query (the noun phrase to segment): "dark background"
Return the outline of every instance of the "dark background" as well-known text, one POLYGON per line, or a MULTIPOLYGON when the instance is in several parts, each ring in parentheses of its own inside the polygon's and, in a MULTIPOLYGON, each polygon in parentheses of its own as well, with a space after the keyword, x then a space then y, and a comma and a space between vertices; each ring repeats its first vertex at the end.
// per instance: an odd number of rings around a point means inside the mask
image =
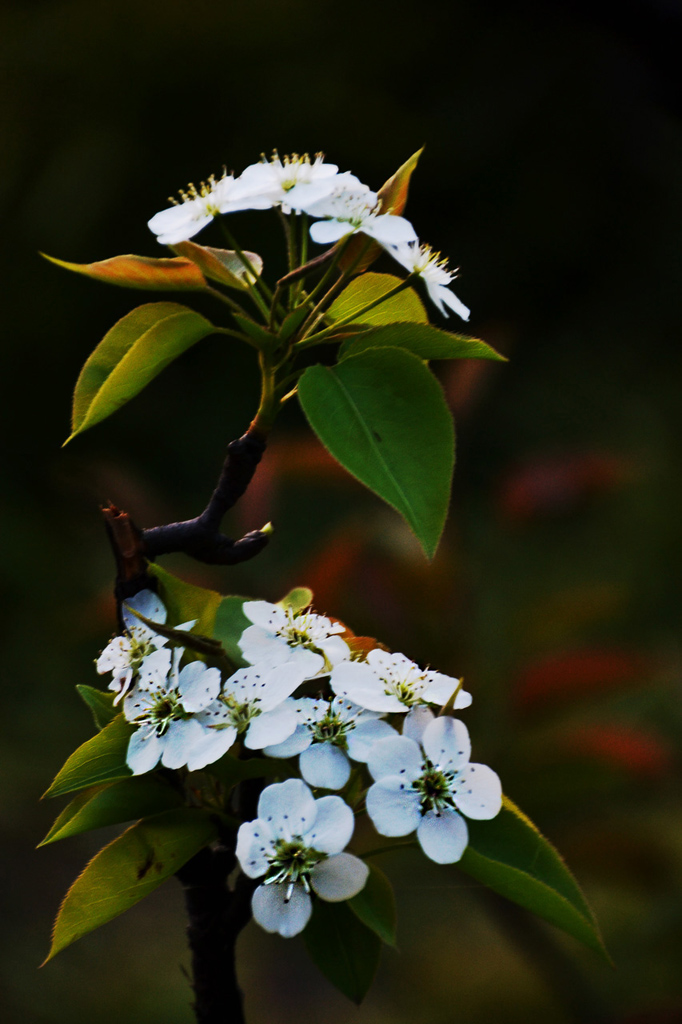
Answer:
MULTIPOLYGON (((179 888, 168 882, 153 897, 38 970, 61 894, 108 834, 79 838, 33 853, 58 808, 36 802, 64 758, 92 729, 72 686, 97 680, 91 662, 112 633, 111 566, 97 505, 112 498, 145 526, 196 513, 206 500, 228 440, 242 432, 254 411, 258 381, 249 354, 214 336, 183 357, 124 410, 65 449, 71 388, 83 361, 112 323, 147 296, 96 284, 41 262, 37 250, 84 263, 124 252, 163 255, 145 223, 177 189, 226 165, 238 172, 265 150, 324 152, 376 189, 413 150, 426 144, 406 211, 422 236, 463 268, 455 290, 473 311, 470 329, 511 357, 508 365, 471 363, 440 368, 460 435, 452 514, 438 557, 428 566, 400 519, 336 469, 316 445, 295 409, 281 423, 253 488, 228 524, 235 534, 274 520, 274 542, 257 561, 236 571, 208 571, 180 558, 163 563, 197 582, 276 600, 293 583, 314 587, 317 607, 444 671, 463 674, 476 699, 468 717, 478 758, 498 768, 506 790, 560 847, 598 913, 615 969, 551 929, 489 898, 454 868, 436 868, 417 856, 382 860, 397 885, 401 954, 387 953, 366 1005, 357 1010, 334 992, 306 961, 301 941, 268 937, 251 925, 241 941, 240 964, 252 1024, 329 1021, 333 1024, 514 1024, 529 1021, 672 1022, 682 1020, 682 828, 680 790, 680 442, 682 155, 681 7, 675 2, 570 3, 289 1, 245 4, 138 0, 5 3, 1 16, 0 191, 4 325, 2 516, 4 604, 1 815, 4 829, 0 972, 10 1024, 88 1024, 140 1020, 177 1024, 191 1021, 179 888)), ((242 244, 263 254, 270 281, 282 267, 276 220, 267 214, 245 214, 232 221, 242 244)))

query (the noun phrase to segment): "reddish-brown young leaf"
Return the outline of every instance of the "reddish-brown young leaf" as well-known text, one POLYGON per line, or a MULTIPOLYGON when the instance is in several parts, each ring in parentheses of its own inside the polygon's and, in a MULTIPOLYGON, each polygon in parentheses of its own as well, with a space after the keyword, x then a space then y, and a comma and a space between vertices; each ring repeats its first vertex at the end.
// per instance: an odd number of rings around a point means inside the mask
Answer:
POLYGON ((63 261, 45 254, 40 254, 53 263, 64 268, 94 279, 119 286, 151 291, 200 290, 206 288, 206 281, 199 267, 191 260, 180 257, 158 259, 129 254, 113 257, 102 261, 85 264, 63 261))

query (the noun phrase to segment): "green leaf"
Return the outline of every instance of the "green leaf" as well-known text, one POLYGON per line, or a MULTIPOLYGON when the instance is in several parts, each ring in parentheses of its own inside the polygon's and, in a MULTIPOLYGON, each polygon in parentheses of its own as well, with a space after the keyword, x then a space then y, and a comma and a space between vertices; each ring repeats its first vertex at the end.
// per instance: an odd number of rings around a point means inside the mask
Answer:
MULTIPOLYGON (((368 273, 353 279, 332 304, 326 315, 331 322, 347 319, 370 303, 375 301, 401 283, 400 278, 387 274, 368 273)), ((428 317, 421 299, 413 289, 407 288, 369 311, 354 318, 353 323, 379 325, 392 324, 396 322, 428 324, 428 317)))
POLYGON ((281 341, 287 340, 301 325, 311 310, 309 304, 301 304, 289 313, 282 322, 278 335, 281 341))
POLYGON ((231 668, 231 662, 226 657, 226 653, 220 642, 211 637, 207 637, 190 631, 169 627, 162 623, 153 621, 135 609, 124 603, 124 607, 134 616, 152 630, 167 639, 173 648, 180 648, 193 651, 205 657, 226 661, 225 668, 231 668))
POLYGON ((317 898, 314 904, 313 913, 303 935, 308 952, 314 963, 331 983, 356 1004, 360 1004, 370 987, 378 966, 381 950, 381 940, 371 929, 366 927, 345 903, 330 903, 317 898))
POLYGON ((364 888, 354 897, 348 900, 348 905, 355 915, 381 939, 392 947, 396 945, 396 920, 397 916, 395 898, 392 884, 384 872, 373 864, 369 864, 370 873, 364 888))
POLYGON ((103 728, 119 714, 119 709, 113 704, 115 693, 108 693, 87 685, 76 685, 76 690, 81 698, 90 709, 96 726, 99 730, 103 728))
POLYGON ((557 851, 528 818, 505 796, 500 814, 490 821, 468 821, 469 844, 457 866, 483 884, 562 929, 589 947, 608 958, 595 918, 578 885, 557 851))
POLYGON ((291 608, 294 613, 302 611, 310 606, 313 600, 313 592, 307 587, 296 587, 289 591, 278 603, 283 609, 291 608))
POLYGON ((339 358, 357 354, 370 349, 390 346, 407 350, 425 360, 438 359, 484 359, 506 361, 504 357, 482 340, 444 331, 429 324, 394 323, 377 329, 368 331, 344 342, 339 351, 339 358))
POLYGON ((422 360, 400 349, 385 348, 370 350, 344 360, 335 367, 310 366, 299 381, 298 396, 310 425, 327 449, 349 472, 403 515, 430 558, 435 551, 447 516, 454 459, 454 431, 452 419, 439 385, 422 360))
POLYGON ((217 830, 212 817, 205 811, 188 807, 168 811, 137 823, 99 852, 89 863, 67 893, 56 919, 51 948, 46 962, 71 943, 122 913, 150 893, 201 849, 216 838, 217 830))
POLYGON ((212 636, 217 611, 222 599, 218 592, 191 584, 172 574, 155 563, 149 563, 148 572, 157 579, 159 584, 158 592, 167 610, 167 620, 177 624, 196 619, 196 624, 191 630, 205 636, 212 636))
POLYGON ((100 783, 130 777, 132 773, 126 763, 126 758, 128 743, 134 728, 119 714, 97 734, 84 743, 71 754, 43 797, 54 797, 100 783))
POLYGON ((77 795, 59 815, 40 846, 94 829, 152 815, 182 805, 183 801, 179 792, 156 775, 148 774, 141 776, 93 787, 77 795))
MULTIPOLYGON (((401 214, 405 208, 411 176, 416 167, 424 148, 416 152, 383 184, 378 193, 382 213, 401 214)), ((355 264, 354 273, 362 273, 382 252, 382 247, 377 243, 368 239, 360 234, 353 237, 350 241, 340 260, 341 270, 347 270, 355 264)))
POLYGON ((238 642, 245 629, 252 624, 242 610, 243 603, 250 599, 239 596, 224 596, 221 601, 217 611, 213 633, 216 640, 220 641, 229 659, 239 667, 244 667, 247 663, 244 659, 238 642))
POLYGON ((243 290, 248 290, 250 286, 247 275, 253 279, 262 274, 263 262, 261 257, 254 253, 248 252, 243 253, 253 268, 254 274, 248 274, 247 270, 238 254, 234 251, 202 246, 190 241, 185 241, 170 247, 181 256, 186 258, 196 265, 205 277, 227 286, 243 290))
POLYGON ((49 261, 61 267, 94 279, 119 286, 145 290, 162 291, 178 290, 201 291, 206 289, 206 282, 199 268, 192 261, 182 258, 164 258, 158 259, 129 254, 114 257, 103 261, 86 264, 81 264, 63 261, 41 253, 49 261))
POLYGON ((114 325, 87 360, 78 379, 73 397, 72 434, 68 440, 106 418, 135 396, 170 363, 190 347, 216 329, 205 317, 178 303, 160 302, 145 304, 133 310, 114 325))
POLYGON ((241 759, 228 752, 218 760, 208 765, 204 770, 218 778, 223 784, 229 788, 247 779, 271 777, 279 777, 284 779, 296 776, 297 772, 285 759, 252 757, 241 759))

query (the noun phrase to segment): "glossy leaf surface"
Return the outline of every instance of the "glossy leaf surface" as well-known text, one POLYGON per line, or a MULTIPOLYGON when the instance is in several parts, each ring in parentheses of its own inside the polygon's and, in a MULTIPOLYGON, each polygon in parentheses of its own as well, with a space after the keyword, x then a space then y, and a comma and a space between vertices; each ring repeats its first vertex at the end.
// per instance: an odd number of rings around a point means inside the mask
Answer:
POLYGON ((44 795, 46 797, 54 797, 105 782, 130 777, 132 773, 126 763, 126 754, 129 740, 134 728, 119 714, 97 734, 89 739, 72 753, 44 795))
POLYGON ((356 1004, 361 1003, 373 980, 378 966, 381 949, 381 939, 356 916, 345 903, 329 903, 319 899, 315 901, 312 918, 302 934, 311 959, 330 982, 356 1004))
POLYGON ((173 874, 197 852, 217 837, 217 828, 208 812, 190 808, 181 808, 159 814, 135 824, 95 856, 69 890, 57 916, 48 960, 73 942, 122 913, 147 895, 173 874))
POLYGON ((354 476, 401 514, 414 532, 429 558, 435 551, 446 519, 454 461, 454 431, 452 419, 439 385, 422 360, 400 349, 382 347, 349 357, 334 367, 310 366, 299 382, 298 393, 300 402, 311 427, 331 454, 354 476))
POLYGON ((116 697, 113 692, 109 693, 87 685, 77 685, 76 690, 81 698, 91 711, 96 727, 101 730, 120 713, 120 709, 112 703, 116 697))
POLYGON ((343 343, 339 354, 343 357, 360 353, 369 349, 389 346, 405 349, 425 360, 440 359, 483 359, 505 361, 505 358, 482 340, 444 331, 429 324, 403 323, 394 323, 364 333, 343 343))
POLYGON ((348 905, 360 920, 385 942, 394 947, 396 943, 396 928, 397 918, 395 897, 392 884, 383 871, 371 862, 367 864, 370 871, 365 887, 354 897, 348 901, 348 905))
POLYGON ((114 325, 87 360, 78 379, 74 394, 72 420, 72 437, 102 421, 135 396, 170 363, 195 343, 214 331, 213 325, 203 316, 180 304, 163 302, 146 304, 133 310, 114 325))
POLYGON ((183 801, 180 792, 155 775, 149 774, 91 788, 76 796, 59 815, 40 846, 97 828, 156 814, 182 805, 183 801))
POLYGON ((245 629, 252 624, 242 610, 243 603, 249 599, 244 597, 231 595, 223 597, 218 608, 215 621, 214 632, 215 639, 220 641, 228 657, 237 667, 244 667, 247 663, 244 659, 238 642, 245 629))
POLYGON ((174 575, 155 563, 149 563, 148 570, 159 582, 159 595, 163 602, 167 612, 167 622, 177 625, 192 620, 197 620, 192 631, 209 637, 213 632, 217 610, 222 599, 218 592, 192 584, 174 575))
POLYGON ((345 320, 354 315, 353 324, 368 324, 380 326, 397 322, 428 324, 428 317, 422 301, 413 289, 407 288, 363 314, 360 310, 389 292, 401 283, 402 279, 389 274, 368 273, 352 280, 331 305, 326 315, 331 322, 345 320))
POLYGON ((469 845, 457 866, 490 888, 562 929, 589 947, 607 957, 595 918, 577 883, 557 851, 512 801, 505 797, 502 810, 497 817, 489 821, 468 821, 469 845))

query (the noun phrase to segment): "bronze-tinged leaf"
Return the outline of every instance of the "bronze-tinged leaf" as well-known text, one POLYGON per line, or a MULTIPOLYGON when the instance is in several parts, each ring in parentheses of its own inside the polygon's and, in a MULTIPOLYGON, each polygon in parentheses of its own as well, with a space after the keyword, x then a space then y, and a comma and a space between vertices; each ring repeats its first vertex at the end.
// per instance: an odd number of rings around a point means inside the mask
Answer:
POLYGON ((45 254, 40 254, 56 265, 94 279, 118 286, 150 291, 174 291, 178 290, 199 291, 206 288, 206 280, 196 263, 186 258, 151 258, 130 254, 113 257, 102 261, 85 264, 63 261, 45 254))
MULTIPOLYGON (((246 291, 250 286, 248 278, 249 273, 241 257, 234 251, 203 246, 190 241, 185 241, 170 247, 181 256, 192 261, 205 277, 227 286, 246 291)), ((243 254, 253 270, 253 275, 261 276, 264 261, 256 253, 244 252, 243 254)))

